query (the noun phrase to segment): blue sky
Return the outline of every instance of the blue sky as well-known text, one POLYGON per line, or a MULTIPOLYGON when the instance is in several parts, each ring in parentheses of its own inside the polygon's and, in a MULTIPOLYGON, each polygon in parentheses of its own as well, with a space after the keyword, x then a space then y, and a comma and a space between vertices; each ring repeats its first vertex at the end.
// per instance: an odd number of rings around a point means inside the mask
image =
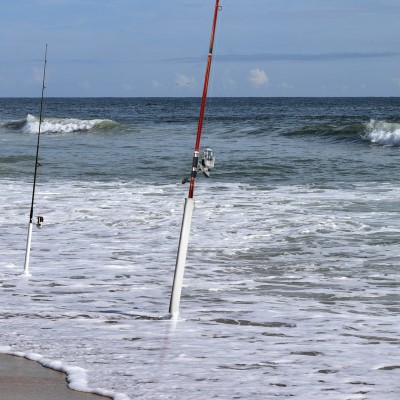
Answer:
MULTIPOLYGON (((0 97, 39 96, 45 44, 48 43, 48 54, 46 96, 127 96, 201 96, 215 0, 14 0, 2 2, 0 17, 0 97)), ((222 10, 219 17, 210 90, 212 96, 400 96, 400 0, 221 0, 222 10)))

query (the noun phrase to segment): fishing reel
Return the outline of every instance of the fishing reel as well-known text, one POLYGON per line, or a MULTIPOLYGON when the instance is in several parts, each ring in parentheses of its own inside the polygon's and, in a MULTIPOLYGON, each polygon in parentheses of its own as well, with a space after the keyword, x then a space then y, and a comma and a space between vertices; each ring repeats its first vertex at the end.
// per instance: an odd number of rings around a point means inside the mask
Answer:
POLYGON ((37 220, 36 225, 38 228, 42 228, 44 221, 44 217, 42 216, 37 216, 37 220))
POLYGON ((200 163, 199 168, 207 178, 210 176, 210 171, 213 167, 214 169, 215 162, 215 158, 213 150, 211 148, 207 147, 203 152, 202 158, 200 163))
MULTIPOLYGON (((215 159, 214 152, 211 147, 206 147, 203 152, 200 162, 198 163, 196 173, 200 171, 203 172, 204 176, 208 178, 210 177, 210 172, 212 168, 213 170, 215 163, 215 159)), ((190 181, 190 179, 186 177, 182 180, 182 184, 184 184, 190 181)))

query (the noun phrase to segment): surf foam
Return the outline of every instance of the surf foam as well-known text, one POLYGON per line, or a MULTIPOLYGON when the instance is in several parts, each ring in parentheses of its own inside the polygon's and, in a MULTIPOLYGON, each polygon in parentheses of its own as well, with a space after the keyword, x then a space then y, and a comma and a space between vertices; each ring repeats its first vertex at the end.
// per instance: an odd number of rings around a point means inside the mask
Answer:
POLYGON ((30 352, 13 352, 9 346, 0 346, 0 353, 21 357, 25 358, 32 361, 36 361, 44 367, 52 369, 59 372, 65 373, 67 376, 68 387, 73 390, 100 395, 111 398, 115 400, 129 400, 129 397, 124 394, 111 392, 112 391, 96 388, 89 388, 87 379, 86 370, 80 367, 70 366, 64 365, 61 361, 51 360, 39 354, 30 352))
MULTIPOLYGON (((71 133, 75 132, 88 131, 96 128, 100 129, 117 124, 116 122, 106 119, 97 119, 85 120, 70 118, 46 118, 42 120, 41 129, 41 133, 71 133)), ((39 127, 39 118, 38 118, 28 113, 23 129, 24 132, 29 134, 38 133, 39 127)))
POLYGON ((371 120, 367 125, 367 132, 364 138, 370 141, 375 144, 386 146, 400 146, 400 123, 388 122, 376 120, 371 120))

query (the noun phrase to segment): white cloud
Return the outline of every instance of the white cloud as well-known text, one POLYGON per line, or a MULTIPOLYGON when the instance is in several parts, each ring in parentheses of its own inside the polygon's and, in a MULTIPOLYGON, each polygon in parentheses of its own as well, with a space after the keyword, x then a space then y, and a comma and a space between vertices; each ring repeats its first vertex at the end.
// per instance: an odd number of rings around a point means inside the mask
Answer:
POLYGON ((260 87, 265 85, 269 82, 269 78, 265 71, 258 68, 257 68, 250 70, 249 78, 251 83, 254 87, 260 87))
POLYGON ((177 86, 192 86, 196 85, 196 81, 195 78, 191 78, 183 74, 178 73, 176 76, 176 78, 175 82, 177 86))

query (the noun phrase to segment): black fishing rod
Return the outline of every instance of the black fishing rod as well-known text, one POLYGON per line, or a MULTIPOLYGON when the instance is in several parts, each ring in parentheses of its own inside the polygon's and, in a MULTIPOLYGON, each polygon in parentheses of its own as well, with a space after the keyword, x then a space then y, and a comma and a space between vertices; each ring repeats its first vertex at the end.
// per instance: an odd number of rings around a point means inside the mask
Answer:
MULTIPOLYGON (((24 267, 24 274, 29 276, 29 262, 32 234, 33 220, 34 204, 36 185, 37 177, 37 173, 39 165, 38 159, 39 157, 40 140, 41 132, 41 128, 43 109, 43 105, 45 85, 46 70, 47 60, 47 43, 45 49, 45 54, 43 72, 42 91, 41 96, 40 109, 39 122, 36 152, 34 175, 32 194, 30 213, 26 251, 24 267)), ((41 227, 43 223, 43 217, 39 216, 37 222, 37 226, 41 227)))

